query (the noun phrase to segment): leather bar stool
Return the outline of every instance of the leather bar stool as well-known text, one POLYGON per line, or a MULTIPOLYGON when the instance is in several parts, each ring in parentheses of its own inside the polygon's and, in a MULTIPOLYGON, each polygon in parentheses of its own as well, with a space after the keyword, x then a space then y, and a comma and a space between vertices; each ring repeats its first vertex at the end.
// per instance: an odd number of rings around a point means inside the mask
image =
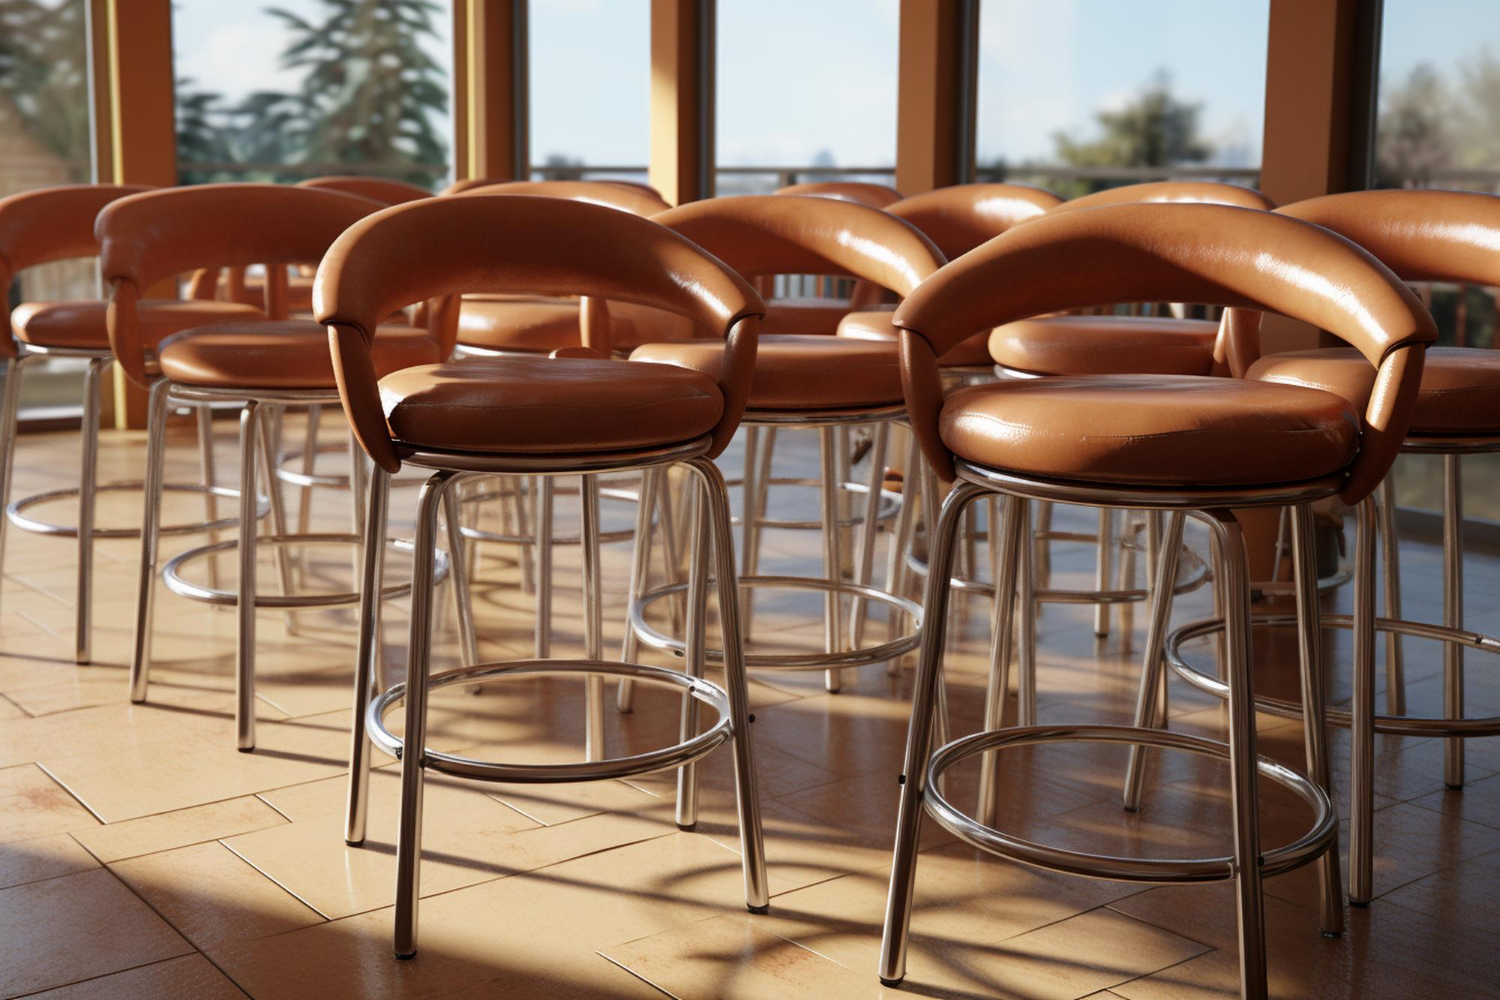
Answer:
MULTIPOLYGON (((1095 877, 1148 882, 1234 881, 1236 889, 1242 995, 1267 995, 1262 879, 1313 861, 1320 865, 1323 931, 1342 931, 1336 812, 1330 800, 1318 657, 1319 627, 1310 534, 1311 502, 1334 497, 1358 503, 1383 479, 1403 438, 1415 403, 1425 347, 1437 336, 1433 321, 1411 291, 1368 253, 1318 226, 1266 212, 1219 205, 1117 205, 1046 216, 999 236, 922 283, 896 313, 908 410, 927 457, 944 481, 953 481, 934 531, 924 605, 926 620, 903 766, 894 858, 879 973, 888 985, 903 979, 923 813, 969 845, 1024 864, 1095 877), (1228 743, 1138 726, 1064 725, 999 728, 1000 701, 990 689, 982 732, 937 746, 933 732, 955 534, 964 508, 997 491, 1006 500, 1001 589, 1011 591, 1025 532, 1019 506, 1027 499, 1167 511, 1169 520, 1155 585, 1142 686, 1153 683, 1170 604, 1168 583, 1187 511, 1196 512, 1219 538, 1225 559, 1228 743), (1192 302, 1278 312, 1328 329, 1359 350, 1379 386, 1363 414, 1335 393, 1249 380, 1187 376, 1046 377, 973 386, 944 396, 937 358, 980 330, 1047 312, 1133 301, 1192 302), (1201 859, 1122 858, 1053 847, 1012 835, 963 813, 946 798, 939 778, 961 760, 1011 747, 1075 741, 1177 748, 1229 760, 1233 847, 1229 856, 1201 859), (1248 577, 1243 542, 1234 509, 1295 505, 1300 651, 1309 777, 1256 755, 1248 577), (1307 832, 1285 847, 1261 849, 1256 776, 1282 783, 1307 803, 1315 816, 1307 832)), ((1356 658, 1367 669, 1373 656, 1374 607, 1357 605, 1356 658)), ((1001 614, 994 627, 1009 630, 1010 615, 1001 614)))
MULTIPOLYGON (((270 277, 272 319, 285 317, 284 276, 288 265, 318 262, 339 233, 381 206, 366 199, 336 191, 257 184, 226 184, 153 191, 113 201, 96 220, 102 273, 111 290, 107 332, 116 362, 133 382, 149 389, 146 494, 135 640, 131 666, 131 700, 145 701, 149 681, 166 419, 173 400, 244 402, 240 417, 240 526, 238 542, 221 542, 180 554, 163 568, 162 579, 178 595, 237 609, 236 692, 237 747, 244 752, 255 749, 254 667, 257 608, 329 607, 356 603, 359 594, 295 595, 286 547, 298 541, 359 543, 360 535, 288 535, 276 489, 269 491, 275 534, 258 539, 255 518, 258 446, 268 471, 275 466, 267 411, 278 406, 337 402, 338 395, 324 331, 316 323, 293 321, 215 324, 182 331, 152 347, 143 322, 142 292, 166 276, 191 270, 264 264, 270 277), (225 591, 188 584, 176 570, 188 559, 237 548, 239 569, 236 590, 225 591), (273 597, 258 593, 256 552, 261 541, 277 546, 282 595, 273 597)), ((452 309, 433 310, 433 316, 448 319, 446 327, 431 331, 404 327, 390 329, 371 362, 381 373, 443 359, 452 348, 452 309)))
MULTIPOLYGON (((1386 476, 1356 512, 1357 550, 1369 552, 1368 536, 1378 521, 1383 563, 1385 616, 1377 624, 1386 634, 1385 713, 1375 712, 1373 668, 1356 665, 1352 711, 1329 714, 1335 725, 1352 726, 1350 896, 1356 905, 1368 904, 1373 890, 1373 733, 1444 738, 1444 782, 1450 789, 1463 787, 1465 738, 1500 735, 1500 718, 1464 718, 1464 668, 1466 647, 1500 653, 1500 639, 1466 630, 1463 621, 1464 560, 1461 461, 1466 456, 1500 453, 1500 358, 1490 349, 1446 347, 1428 349, 1410 428, 1401 446, 1402 453, 1440 455, 1443 463, 1443 619, 1440 625, 1402 619, 1393 475, 1386 476), (1407 716, 1400 642, 1402 634, 1443 641, 1443 719, 1407 716)), ((1500 196, 1465 192, 1402 190, 1360 192, 1311 199, 1285 206, 1277 212, 1321 225, 1361 245, 1407 282, 1450 281, 1500 285, 1500 196)), ((1313 349, 1260 356, 1253 322, 1226 323, 1226 355, 1237 376, 1268 383, 1311 387, 1336 393, 1357 407, 1367 406, 1376 383, 1357 354, 1346 348, 1313 349)), ((1181 626, 1168 641, 1168 660, 1181 675, 1208 692, 1219 693, 1218 681, 1187 664, 1178 647, 1189 638, 1214 633, 1221 625, 1208 619, 1181 626)), ((1302 713, 1297 702, 1261 699, 1262 709, 1287 716, 1302 713)), ((1373 594, 1356 581, 1356 602, 1374 601, 1373 594)), ((1349 627, 1348 616, 1324 616, 1324 623, 1349 627)), ((1267 625, 1285 624, 1282 616, 1257 619, 1267 625)))
MULTIPOLYGON (((0 407, 0 501, 8 516, 0 518, 0 558, 3 562, 5 524, 9 520, 22 529, 78 539, 78 563, 76 593, 75 656, 77 663, 91 662, 93 540, 134 537, 132 529, 95 527, 95 508, 98 491, 141 489, 139 481, 98 485, 96 477, 99 425, 99 379, 113 361, 106 324, 107 304, 103 301, 21 303, 10 314, 11 336, 0 337, 0 351, 5 367, 4 399, 0 407), (27 367, 46 358, 74 358, 86 361, 82 405, 82 456, 79 488, 49 491, 11 503, 10 492, 22 374, 27 367), (78 498, 78 526, 70 528, 41 521, 29 509, 73 494, 78 498)), ((140 186, 80 185, 44 189, 0 199, 0 287, 9 288, 13 276, 25 269, 49 262, 97 256, 100 251, 93 224, 101 208, 120 198, 152 189, 140 186)), ((265 314, 256 306, 200 299, 146 299, 138 304, 139 335, 147 349, 181 329, 224 320, 264 320, 265 314)), ((205 523, 167 526, 165 533, 181 534, 232 526, 233 520, 219 522, 211 511, 205 523)), ((217 489, 208 478, 204 485, 172 484, 166 489, 204 493, 211 503, 215 493, 234 497, 235 491, 217 489)), ((199 407, 199 434, 207 433, 207 410, 199 407)))
POLYGON ((747 907, 762 913, 768 901, 741 645, 727 491, 713 460, 731 439, 749 394, 758 319, 765 307, 749 284, 686 239, 652 222, 601 206, 547 197, 442 198, 385 210, 354 226, 337 241, 318 273, 319 320, 326 324, 346 413, 374 466, 365 527, 372 544, 383 532, 388 477, 406 464, 432 471, 418 503, 406 682, 369 699, 374 680, 376 585, 381 576, 382 546, 367 546, 355 693, 355 721, 347 840, 363 840, 370 740, 403 761, 394 945, 399 958, 416 952, 423 776, 428 769, 480 779, 533 782, 613 779, 678 768, 681 790, 695 785, 692 763, 727 742, 733 747, 747 907), (513 475, 584 475, 585 658, 564 660, 532 659, 477 665, 429 676, 432 571, 438 506, 462 476, 495 472, 513 475), (613 359, 554 358, 479 360, 416 367, 382 378, 373 359, 385 334, 375 324, 402 300, 475 291, 510 292, 523 290, 633 301, 678 313, 721 334, 713 373, 613 359), (689 602, 686 672, 603 659, 597 529, 597 475, 682 463, 699 483, 689 602), (584 763, 525 765, 473 760, 425 748, 428 690, 457 682, 547 675, 584 676, 588 709, 584 763), (674 688, 686 698, 680 744, 614 760, 604 758, 603 674, 674 688), (725 673, 724 688, 703 679, 709 549, 715 553, 725 673), (390 734, 383 716, 404 700, 404 738, 390 734), (700 734, 697 711, 706 703, 719 717, 700 734))
MULTIPOLYGON (((746 653, 750 668, 806 670, 825 669, 828 690, 839 690, 839 669, 886 661, 915 648, 921 612, 913 603, 872 585, 875 536, 883 502, 900 502, 882 489, 888 425, 904 417, 896 345, 813 335, 763 335, 744 419, 746 430, 741 577, 747 640, 751 596, 756 588, 809 590, 823 594, 823 652, 746 653), (806 526, 822 531, 823 577, 763 576, 758 573, 761 515, 773 480, 770 449, 758 446, 760 429, 816 429, 820 443, 820 521, 806 526), (872 447, 851 584, 843 580, 841 476, 835 454, 838 431, 863 425, 873 429, 872 447), (843 605, 845 599, 877 602, 912 626, 908 632, 882 644, 859 646, 853 643, 843 605)), ((749 280, 780 273, 840 274, 869 282, 903 297, 945 262, 939 250, 910 224, 880 211, 846 201, 783 195, 761 195, 699 201, 656 216, 655 220, 689 238, 749 280)), ((644 345, 631 358, 712 372, 717 363, 711 344, 698 340, 644 345)), ((632 632, 655 649, 682 650, 682 640, 667 636, 646 621, 645 607, 683 587, 679 584, 632 596, 632 632)), ((622 711, 630 706, 630 688, 622 683, 618 698, 622 711)))

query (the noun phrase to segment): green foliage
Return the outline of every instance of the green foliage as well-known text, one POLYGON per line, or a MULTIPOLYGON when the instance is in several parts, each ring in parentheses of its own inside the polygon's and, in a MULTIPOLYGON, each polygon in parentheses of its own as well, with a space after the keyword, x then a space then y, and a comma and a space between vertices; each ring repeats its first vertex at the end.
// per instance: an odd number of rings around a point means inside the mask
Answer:
POLYGON ((25 134, 71 167, 71 182, 87 181, 91 175, 89 98, 84 0, 0 0, 0 135, 25 134))
POLYGON ((1201 162, 1211 155, 1212 150, 1198 135, 1200 104, 1182 102, 1172 95, 1169 75, 1163 69, 1130 102, 1117 110, 1096 112, 1095 119, 1101 135, 1088 141, 1079 141, 1064 132, 1053 133, 1056 152, 1061 161, 1073 166, 1138 166, 1159 167, 1201 162))

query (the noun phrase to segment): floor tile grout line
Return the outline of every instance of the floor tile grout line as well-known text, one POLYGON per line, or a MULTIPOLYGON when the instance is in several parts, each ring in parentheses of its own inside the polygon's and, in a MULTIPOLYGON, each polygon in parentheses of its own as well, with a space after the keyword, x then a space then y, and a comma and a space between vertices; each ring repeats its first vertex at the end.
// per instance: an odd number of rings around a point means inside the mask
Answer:
POLYGON ((670 997, 674 1000, 682 1000, 676 994, 672 993, 656 983, 651 981, 627 966, 596 949, 594 953, 601 958, 666 996, 670 997))
POLYGON ((64 782, 59 779, 46 765, 39 761, 32 761, 31 763, 46 774, 51 781, 61 788, 73 799, 96 819, 101 826, 108 824, 101 814, 91 806, 79 795, 64 782))
MULTIPOLYGON (((324 923, 332 922, 332 918, 261 867, 256 864, 221 838, 214 841, 222 846, 242 862, 323 919, 324 923)), ((300 930, 306 928, 294 928, 291 930, 300 930)))
POLYGON ((17 710, 21 711, 26 718, 31 719, 39 718, 40 717, 30 712, 12 698, 0 691, 0 701, 13 705, 17 710))
MULTIPOLYGON (((295 822, 292 817, 276 806, 275 804, 265 797, 267 791, 276 791, 281 789, 274 789, 255 792, 252 797, 258 800, 286 820, 289 825, 295 822)), ((225 838, 212 838, 218 840, 227 839, 225 838)), ((238 836, 239 834, 229 835, 232 836, 238 836)), ((246 833, 257 831, 245 831, 246 833)), ((221 800, 223 801, 233 801, 232 800, 221 800)), ((316 779, 319 780, 328 780, 326 779, 316 779)), ((283 786, 286 787, 295 787, 293 786, 283 786)))
MULTIPOLYGON (((42 989, 15 995, 11 1000, 24 1000, 28 997, 35 997, 59 989, 80 986, 89 982, 96 982, 103 979, 192 957, 192 955, 200 955, 213 964, 200 950, 194 948, 193 952, 128 967, 66 983, 46 987, 42 989)), ((250 997, 239 984, 224 977, 243 994, 250 997)))

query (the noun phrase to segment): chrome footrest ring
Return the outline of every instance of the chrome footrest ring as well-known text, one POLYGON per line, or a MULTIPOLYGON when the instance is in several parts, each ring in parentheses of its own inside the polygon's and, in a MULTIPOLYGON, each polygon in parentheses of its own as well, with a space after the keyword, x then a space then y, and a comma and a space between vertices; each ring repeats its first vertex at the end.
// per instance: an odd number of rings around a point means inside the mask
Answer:
MULTIPOLYGON (((1052 847, 1010 835, 976 821, 944 799, 936 779, 954 764, 985 752, 1029 745, 1065 742, 1132 744, 1188 751, 1228 760, 1231 748, 1225 743, 1173 731, 1109 725, 1058 725, 1008 728, 974 734, 946 744, 930 757, 923 794, 924 808, 939 824, 969 845, 1009 860, 1063 873, 1132 882, 1187 883, 1222 881, 1235 878, 1235 861, 1230 857, 1192 859, 1119 857, 1052 847)), ((1333 843, 1338 827, 1336 811, 1324 790, 1297 771, 1264 757, 1256 759, 1259 774, 1289 789, 1313 809, 1315 819, 1307 832, 1291 843, 1264 853, 1259 860, 1263 876, 1278 875, 1316 860, 1333 843)))
MULTIPOLYGON (((882 487, 876 515, 876 523, 885 523, 896 517, 903 501, 900 493, 882 487)), ((791 530, 821 530, 823 526, 822 520, 796 521, 769 518, 762 516, 756 520, 760 527, 791 530)), ((821 487, 821 480, 816 478, 774 477, 767 482, 767 487, 778 486, 821 487)), ((861 498, 868 498, 869 484, 850 481, 837 483, 839 490, 861 498)), ((842 528, 852 528, 862 526, 864 521, 862 514, 852 513, 850 517, 839 519, 837 523, 842 528)), ((743 479, 726 479, 726 486, 743 488, 743 479)), ((742 515, 735 514, 731 519, 732 524, 743 524, 742 515)))
MULTIPOLYGON (((626 757, 587 762, 540 764, 509 764, 479 760, 423 749, 422 766, 461 777, 516 783, 552 783, 629 778, 677 768, 703 757, 733 738, 729 700, 724 688, 710 681, 660 667, 614 661, 534 659, 488 663, 451 670, 429 676, 428 691, 451 685, 523 676, 603 674, 678 690, 683 694, 696 699, 716 712, 718 718, 708 730, 682 743, 626 757)), ((396 704, 404 701, 405 683, 400 683, 379 694, 366 708, 367 730, 373 743, 388 755, 401 758, 404 742, 388 730, 383 719, 396 704)))
MULTIPOLYGON (((286 468, 287 464, 302 458, 305 453, 304 449, 281 452, 276 472, 277 479, 290 485, 307 488, 317 488, 349 490, 350 482, 347 474, 304 473, 298 470, 286 468)), ((349 445, 337 443, 319 444, 315 449, 315 454, 337 454, 347 457, 349 445)), ((428 476, 395 476, 390 481, 391 487, 417 486, 426 482, 428 476)))
MULTIPOLYGON (((161 580, 174 595, 217 606, 238 606, 237 591, 213 588, 190 582, 181 576, 181 567, 190 561, 237 549, 239 540, 231 539, 186 550, 170 558, 160 570, 161 580)), ((259 609, 302 610, 357 605, 361 596, 355 592, 326 594, 256 595, 255 606, 259 609)), ((361 536, 354 534, 323 533, 315 534, 258 535, 256 545, 325 544, 339 543, 360 544, 361 536)), ((451 563, 446 553, 437 551, 434 586, 447 578, 451 563)), ((382 600, 402 597, 410 592, 410 582, 388 585, 382 589, 382 600)), ((413 542, 407 539, 386 539, 386 545, 407 552, 413 551, 413 542)))
MULTIPOLYGON (((1150 592, 1145 588, 1132 588, 1116 590, 1073 590, 1053 588, 1035 588, 1034 599, 1039 603, 1072 604, 1112 604, 1143 603, 1149 600, 1150 592)), ((1196 564, 1196 572, 1181 574, 1173 592, 1176 597, 1199 589, 1212 579, 1209 567, 1188 545, 1181 547, 1181 557, 1196 564)), ((958 577, 954 576, 950 582, 951 590, 993 597, 995 587, 991 581, 958 577)), ((919 576, 925 578, 927 574, 927 562, 914 552, 907 552, 906 565, 919 576)), ((1135 548, 1123 545, 1119 548, 1135 548)))
MULTIPOLYGON (((746 588, 775 588, 832 592, 881 604, 908 617, 911 630, 897 638, 872 646, 832 653, 812 652, 771 654, 745 651, 744 662, 748 669, 818 670, 865 666, 894 659, 916 649, 921 640, 922 608, 914 602, 870 586, 793 576, 749 576, 739 578, 736 585, 746 588)), ((661 632, 645 620, 645 610, 656 600, 687 591, 687 583, 675 583, 646 592, 630 607, 629 624, 641 642, 650 648, 680 656, 685 655, 686 645, 684 641, 661 632)), ((707 663, 723 664, 723 651, 710 646, 704 653, 707 663)))
MULTIPOLYGON (((1404 716, 1377 713, 1374 717, 1374 732, 1391 735, 1465 738, 1500 735, 1500 717, 1450 719, 1404 716)), ((1198 689, 1222 699, 1227 699, 1227 686, 1220 680, 1189 664, 1181 653, 1182 643, 1223 632, 1223 619, 1208 618, 1190 622, 1168 634, 1164 651, 1167 664, 1177 674, 1198 689)), ((1375 623, 1377 631, 1458 644, 1491 653, 1500 653, 1500 640, 1487 635, 1433 624, 1377 617, 1375 623)), ((1269 714, 1299 719, 1303 716, 1301 702, 1257 695, 1256 708, 1269 714)), ((1252 617, 1252 627, 1297 627, 1295 615, 1265 615, 1252 617)), ((1347 709, 1325 708, 1327 723, 1340 728, 1351 728, 1352 714, 1347 709)), ((1352 615, 1322 614, 1319 619, 1322 627, 1353 628, 1352 615)))
MULTIPOLYGON (((76 538, 78 534, 77 526, 57 525, 27 516, 24 511, 30 507, 68 497, 77 498, 80 492, 76 486, 42 492, 18 499, 7 505, 5 512, 11 523, 28 532, 54 536, 76 538)), ((195 534, 235 528, 238 524, 237 516, 214 520, 162 526, 158 530, 162 536, 195 534)), ((163 484, 164 491, 196 493, 236 501, 240 498, 238 489, 197 484, 163 484)), ((140 537, 141 528, 113 528, 96 526, 92 532, 94 539, 131 539, 140 537)), ((136 480, 95 485, 96 493, 123 491, 144 491, 144 482, 136 480)), ((270 509, 269 497, 257 495, 257 519, 266 517, 270 509)))
MULTIPOLYGON (((469 526, 461 526, 461 534, 466 540, 519 545, 536 545, 535 534, 514 535, 491 531, 469 526)), ((601 499, 633 503, 639 503, 639 494, 633 491, 619 488, 601 487, 599 494, 601 499)), ((496 489, 460 496, 459 501, 460 505, 498 499, 510 495, 507 491, 496 489)), ((605 544, 632 540, 634 536, 634 528, 599 532, 599 541, 605 544)), ((568 535, 554 535, 551 540, 552 545, 580 545, 582 540, 580 534, 568 535)), ((578 490, 573 490, 563 496, 576 494, 578 490)))

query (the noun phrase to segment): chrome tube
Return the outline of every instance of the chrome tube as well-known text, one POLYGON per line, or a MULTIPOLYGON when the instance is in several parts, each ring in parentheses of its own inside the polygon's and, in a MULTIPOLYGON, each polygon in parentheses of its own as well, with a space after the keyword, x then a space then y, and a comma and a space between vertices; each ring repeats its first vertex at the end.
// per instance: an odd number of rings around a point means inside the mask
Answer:
MULTIPOLYGON (((886 572, 886 591, 903 598, 909 586, 910 572, 907 563, 907 552, 913 536, 914 517, 924 461, 915 433, 908 427, 906 435, 908 440, 901 503, 895 529, 888 546, 886 572)), ((887 617, 887 642, 900 636, 900 617, 890 612, 887 617)), ((888 663, 888 676, 898 675, 901 665, 900 658, 892 658, 888 663)))
POLYGON ((461 512, 457 494, 458 481, 443 490, 443 514, 446 530, 450 564, 450 582, 453 590, 460 643, 461 665, 471 666, 479 662, 472 599, 471 585, 460 518, 461 512))
MULTIPOLYGON (((710 546, 708 501, 701 495, 703 484, 697 484, 699 495, 693 504, 688 577, 685 662, 684 669, 688 676, 699 680, 703 677, 707 643, 707 597, 710 584, 708 568, 710 546)), ((696 763, 690 762, 678 770, 676 822, 680 829, 691 830, 696 826, 698 803, 698 781, 696 763)), ((700 723, 699 703, 697 699, 684 695, 681 703, 679 743, 686 743, 698 734, 700 723)))
POLYGON ((925 615, 902 773, 898 778, 900 793, 892 869, 884 920, 879 969, 880 980, 888 986, 898 985, 905 975, 921 822, 924 811, 923 796, 931 744, 934 708, 945 637, 954 551, 962 514, 975 499, 985 494, 985 488, 961 481, 950 491, 937 518, 933 518, 931 507, 923 512, 928 524, 928 570, 923 604, 925 615))
MULTIPOLYGON (((1160 688, 1166 684, 1163 650, 1171 613, 1186 515, 1180 511, 1172 511, 1168 521, 1164 546, 1157 552, 1155 577, 1153 581, 1147 633, 1133 724, 1137 728, 1168 728, 1168 718, 1158 714, 1160 688)), ((1130 812, 1139 811, 1141 804, 1144 766, 1147 746, 1132 743, 1130 747, 1123 793, 1123 807, 1130 812)))
MULTIPOLYGON (((258 526, 256 516, 256 424, 261 415, 260 404, 252 399, 244 404, 240 417, 239 537, 238 556, 236 671, 235 680, 237 747, 242 752, 253 750, 255 745, 255 712, 254 653, 256 630, 256 538, 258 526)), ((283 533, 279 524, 276 532, 283 533)))
MULTIPOLYGON (((1375 492, 1382 549, 1385 618, 1401 619, 1399 539, 1396 526, 1396 507, 1393 476, 1388 474, 1375 492)), ((1404 715, 1406 711, 1404 676, 1403 638, 1399 633, 1388 632, 1386 636, 1386 709, 1388 714, 1404 715)))
MULTIPOLYGON (((211 488, 204 491, 205 517, 210 525, 218 520, 218 496, 210 489, 217 485, 217 480, 211 407, 198 405, 195 409, 200 456, 200 467, 203 485, 211 488)), ((218 558, 210 558, 206 566, 208 586, 213 589, 219 589, 218 558)), ((216 544, 220 539, 218 528, 210 527, 207 531, 208 544, 216 544)))
MULTIPOLYGON (((1331 796, 1332 786, 1327 741, 1327 728, 1321 654, 1321 631, 1314 513, 1311 504, 1300 504, 1293 509, 1291 539, 1298 622, 1299 656, 1306 766, 1309 778, 1331 796)), ((1344 929, 1342 880, 1336 827, 1332 842, 1319 861, 1320 899, 1320 926, 1325 936, 1341 935, 1344 929)))
POLYGON ((1372 897, 1373 837, 1374 668, 1375 625, 1374 522, 1373 501, 1367 498, 1356 509, 1356 534, 1353 654, 1353 695, 1351 708, 1350 825, 1350 903, 1359 906, 1368 905, 1372 897))
MULTIPOLYGON (((596 661, 602 659, 602 586, 600 566, 600 517, 598 476, 583 475, 581 489, 582 593, 585 658, 596 661)), ((604 679, 596 673, 586 677, 586 698, 585 759, 589 761, 604 760, 605 754, 604 679)))
POLYGON ((101 370, 111 362, 105 359, 95 358, 88 361, 84 376, 81 428, 81 459, 77 537, 78 551, 75 611, 75 663, 86 664, 91 660, 92 608, 94 545, 93 535, 96 503, 99 426, 99 384, 101 370))
POLYGON ((382 467, 374 466, 367 492, 367 508, 365 513, 360 583, 360 601, 354 684, 354 706, 345 830, 346 843, 356 847, 364 842, 367 824, 369 774, 373 747, 367 733, 366 707, 379 690, 381 593, 384 569, 384 539, 387 520, 390 475, 382 467))
MULTIPOLYGON (((836 429, 832 424, 819 428, 821 471, 821 504, 824 578, 831 581, 840 581, 842 565, 839 505, 840 481, 838 477, 838 456, 836 450, 836 429)), ((824 652, 831 654, 839 651, 843 631, 841 622, 842 602, 838 591, 828 589, 824 596, 824 652)), ((840 670, 830 669, 825 672, 825 689, 834 694, 840 690, 842 678, 840 670)))
MULTIPOLYGON (((1023 501, 1011 494, 1002 497, 1003 511, 995 518, 994 497, 990 499, 992 543, 997 543, 991 623, 990 671, 987 685, 983 726, 985 731, 999 730, 1003 723, 1003 711, 1008 691, 1012 633, 1016 600, 1016 581, 1021 548, 1030 545, 1021 509, 1023 501)), ((997 753, 986 753, 981 758, 976 818, 982 825, 995 825, 997 753)))
POLYGON ((3 570, 5 543, 9 519, 3 512, 9 507, 15 452, 18 444, 17 433, 18 404, 21 387, 21 378, 27 358, 23 355, 8 361, 2 361, 4 378, 3 400, 0 404, 0 448, 4 449, 0 457, 0 570, 3 570))
MULTIPOLYGON (((1095 591, 1106 591, 1109 585, 1113 532, 1114 512, 1112 508, 1100 507, 1097 513, 1097 533, 1095 587, 1095 591)), ((1094 634, 1102 638, 1109 634, 1110 626, 1110 612, 1109 605, 1105 603, 1097 603, 1094 612, 1094 634)), ((1033 723, 1021 723, 1027 725, 1033 723)))
POLYGON ((553 562, 552 538, 555 488, 553 477, 540 475, 536 480, 538 484, 538 494, 535 500, 536 513, 535 520, 537 566, 536 571, 536 614, 534 648, 536 657, 542 659, 550 657, 552 604, 553 562))
POLYGON ((426 713, 433 610, 433 583, 438 513, 442 498, 454 475, 441 471, 434 473, 421 488, 414 532, 410 624, 405 691, 405 721, 401 759, 401 794, 397 851, 394 950, 397 958, 412 958, 417 951, 421 839, 422 833, 426 713))
MULTIPOLYGON (((304 443, 301 459, 303 477, 311 477, 315 473, 318 444, 318 436, 322 407, 318 404, 312 404, 307 409, 304 434, 304 443)), ((313 489, 310 483, 306 483, 300 487, 298 515, 298 533, 307 534, 310 529, 310 518, 313 489)))
MULTIPOLYGON (((1020 634, 1018 638, 1018 726, 1035 726, 1037 717, 1036 691, 1036 617, 1039 606, 1035 599, 1035 581, 1031 545, 1022 547, 1019 555, 1018 582, 1019 593, 1016 599, 1020 617, 1020 634)), ((1032 501, 1022 499, 1019 510, 1024 537, 1033 534, 1032 501)))
MULTIPOLYGON (((270 406, 260 406, 256 417, 257 433, 266 479, 274 534, 285 537, 288 533, 284 499, 276 471, 278 467, 271 423, 281 408, 270 406)), ((292 566, 290 545, 283 544, 273 546, 281 593, 284 597, 294 595, 296 586, 292 566)), ((284 611, 285 628, 289 635, 298 635, 298 626, 294 611, 284 611)))
POLYGON ((1031 543, 1034 547, 1033 562, 1038 578, 1049 586, 1051 577, 1050 546, 1048 536, 1052 529, 1054 506, 1050 501, 1039 501, 1035 517, 1035 531, 1031 543))
MULTIPOLYGON (((138 703, 146 701, 150 667, 164 472, 166 418, 170 384, 166 379, 160 379, 150 385, 147 409, 147 452, 144 479, 144 509, 138 581, 138 593, 130 679, 131 701, 138 703)), ((241 490, 242 518, 245 493, 241 490)), ((256 523, 252 512, 250 523, 256 523)), ((12 401, 7 397, 8 408, 12 401)))
POLYGON ((764 913, 769 907, 769 891, 754 753, 748 690, 737 601, 736 572, 728 495, 721 473, 710 459, 700 458, 686 463, 701 480, 703 505, 708 511, 708 532, 712 536, 719 603, 726 691, 730 705, 737 808, 742 848, 741 852, 747 907, 751 912, 764 913))
MULTIPOLYGON (((627 663, 635 663, 639 647, 639 638, 629 620, 629 611, 639 600, 648 587, 650 568, 650 552, 654 541, 655 509, 657 505, 657 491, 665 474, 663 470, 653 468, 642 470, 636 517, 629 587, 626 606, 627 612, 620 660, 627 663)), ((627 677, 618 682, 616 705, 618 713, 627 714, 633 710, 633 685, 627 677)), ((664 532, 670 530, 664 521, 662 528, 664 532)))
MULTIPOLYGON (((758 453, 761 428, 754 425, 745 425, 741 517, 741 564, 747 567, 758 564, 758 559, 752 558, 751 552, 758 547, 760 539, 759 524, 761 512, 758 503, 760 498, 758 453)), ((739 596, 745 641, 751 641, 753 621, 753 593, 747 588, 741 587, 739 596)))
MULTIPOLYGON (((871 582, 881 498, 890 425, 883 422, 874 429, 872 446, 869 457, 871 462, 858 547, 855 551, 854 581, 861 586, 868 586, 871 582)), ((851 604, 849 649, 857 649, 862 646, 868 604, 856 595, 851 604)))
MULTIPOLYGON (((1460 455, 1446 453, 1443 457, 1444 486, 1443 535, 1443 625, 1457 631, 1463 628, 1463 592, 1464 582, 1462 481, 1460 471, 1460 455)), ((1450 719, 1462 719, 1464 714, 1464 647, 1457 643, 1445 643, 1443 665, 1444 692, 1443 696, 1444 716, 1450 719)), ((1452 737, 1444 742, 1444 781, 1447 788, 1458 789, 1464 785, 1465 745, 1463 738, 1452 737)))

